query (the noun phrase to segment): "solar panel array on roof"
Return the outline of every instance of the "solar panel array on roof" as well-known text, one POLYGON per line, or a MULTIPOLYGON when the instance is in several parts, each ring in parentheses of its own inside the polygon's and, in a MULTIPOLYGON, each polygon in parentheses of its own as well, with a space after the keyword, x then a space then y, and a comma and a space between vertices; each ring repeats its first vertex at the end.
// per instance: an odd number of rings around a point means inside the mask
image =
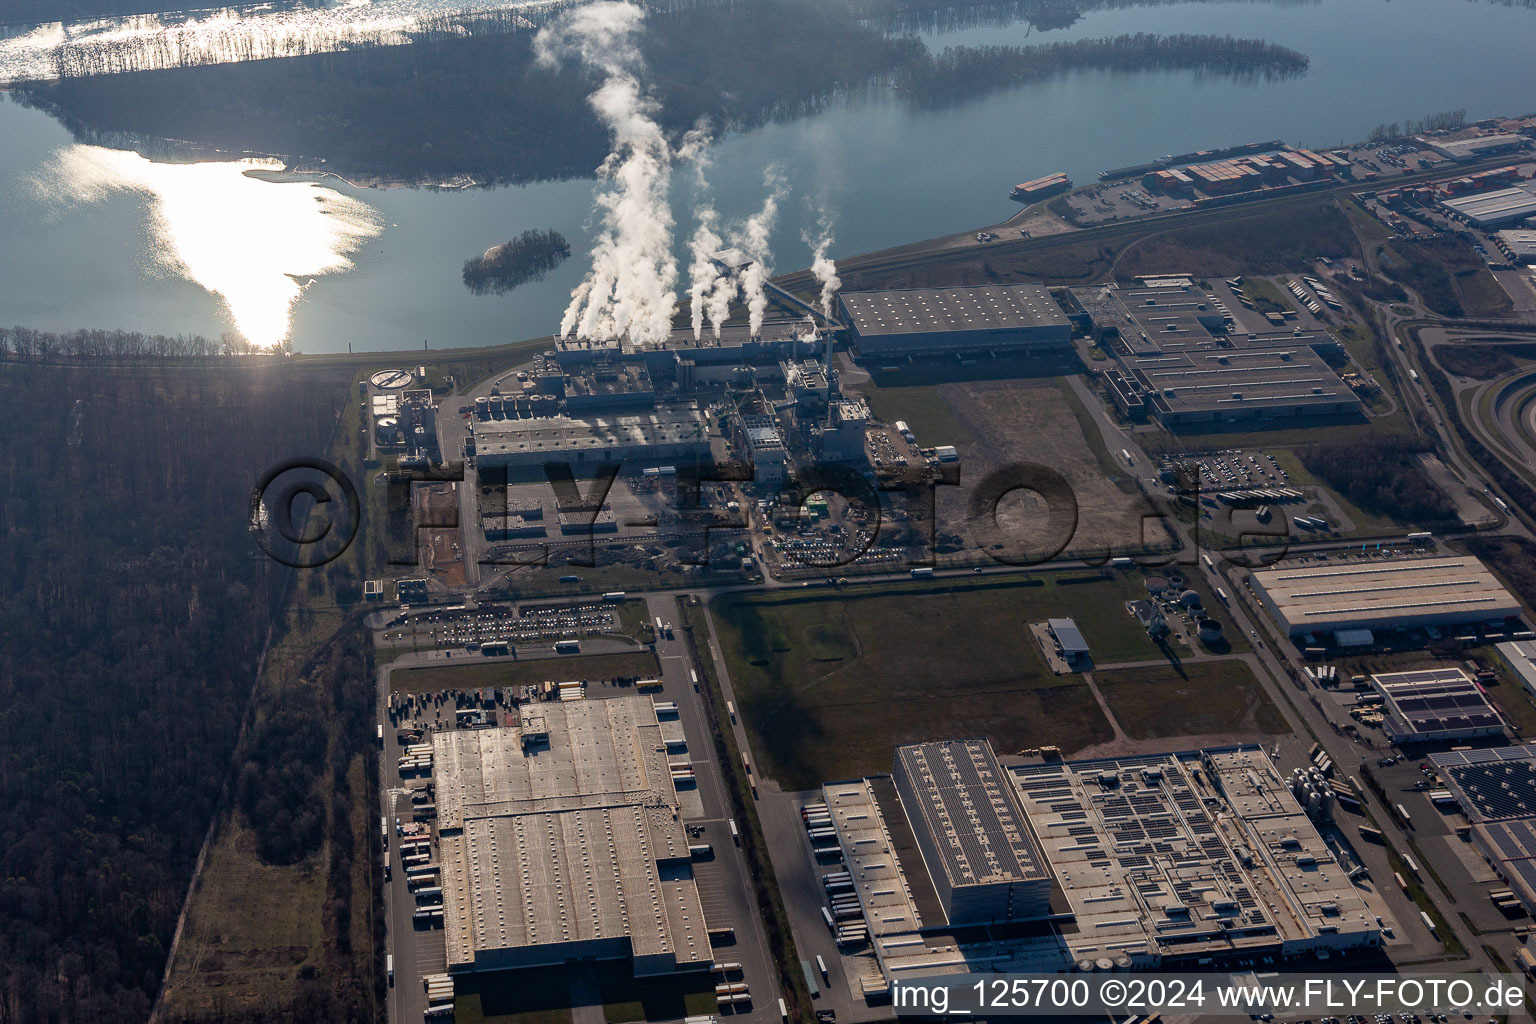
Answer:
POLYGON ((897 750, 898 769, 916 795, 918 806, 907 811, 920 817, 941 852, 942 866, 953 886, 1003 880, 1035 880, 1049 877, 1017 809, 1012 794, 990 748, 983 739, 906 746, 897 750))
POLYGON ((1526 745, 1431 754, 1431 761, 1457 800, 1470 822, 1488 822, 1536 816, 1536 745, 1526 745))
POLYGON ((1495 748, 1461 750, 1432 754, 1430 759, 1471 825, 1473 840, 1521 900, 1528 912, 1536 909, 1536 743, 1495 748))
POLYGON ((1503 728, 1502 720, 1478 685, 1458 668, 1421 670, 1377 675, 1372 680, 1387 702, 1387 731, 1397 740, 1427 740, 1499 733, 1503 728))

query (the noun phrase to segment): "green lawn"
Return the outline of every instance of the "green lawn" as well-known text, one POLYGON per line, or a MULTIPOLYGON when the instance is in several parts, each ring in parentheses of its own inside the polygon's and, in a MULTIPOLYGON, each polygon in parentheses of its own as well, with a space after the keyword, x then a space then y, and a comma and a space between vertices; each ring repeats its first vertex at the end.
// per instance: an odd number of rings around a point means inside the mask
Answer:
POLYGON ((1022 580, 856 586, 799 592, 723 596, 711 605, 741 712, 765 771, 788 788, 806 788, 824 781, 889 770, 894 745, 950 737, 987 736, 1001 752, 1052 743, 1072 751, 1110 738, 1107 724, 1080 677, 1052 675, 1026 625, 1053 616, 1071 616, 1077 621, 1099 662, 1152 659, 1161 655, 1124 608, 1125 600, 1142 593, 1139 575, 1067 571, 1022 580))
POLYGON ((1268 736, 1288 730, 1283 716, 1269 699, 1245 662, 1235 660, 1186 662, 1181 669, 1170 666, 1094 672, 1094 681, 1123 729, 1133 738, 1140 739, 1225 733, 1255 733, 1268 736))
POLYGON ((872 384, 861 389, 874 415, 887 423, 904 420, 923 444, 964 444, 972 442, 973 438, 953 416, 945 399, 934 385, 922 386, 876 386, 872 384))
POLYGON ((391 675, 393 690, 403 693, 434 692, 452 688, 468 689, 536 684, 548 680, 606 680, 622 677, 652 677, 659 674, 655 656, 647 650, 629 653, 573 656, 502 662, 476 661, 473 655, 466 656, 464 664, 399 670, 391 675))

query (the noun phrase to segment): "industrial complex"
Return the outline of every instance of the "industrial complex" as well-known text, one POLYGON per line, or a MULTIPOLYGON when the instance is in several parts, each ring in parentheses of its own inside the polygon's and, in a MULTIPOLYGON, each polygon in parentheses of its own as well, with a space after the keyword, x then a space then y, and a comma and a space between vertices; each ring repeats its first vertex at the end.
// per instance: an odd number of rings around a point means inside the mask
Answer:
POLYGON ((1351 414, 1359 410, 1360 400, 1323 359, 1318 350, 1340 350, 1339 342, 1326 331, 1293 327, 1251 331, 1242 327, 1228 306, 1184 276, 1144 279, 1135 286, 1106 285, 1070 290, 1070 309, 1084 331, 1117 361, 1118 367, 1105 372, 1106 387, 1121 413, 1132 420, 1153 419, 1165 425, 1351 414))
POLYGON ((1285 779, 1258 746, 1063 763, 1047 761, 1002 767, 984 739, 927 743, 898 748, 893 775, 827 784, 822 790, 867 936, 881 971, 883 987, 903 978, 984 970, 1039 971, 1189 968, 1253 958, 1295 958, 1378 946, 1382 920, 1319 834, 1313 819, 1330 816, 1332 797, 1319 798, 1310 777, 1285 779))
POLYGON ((1505 620, 1520 615, 1520 604, 1479 560, 1469 555, 1433 555, 1381 561, 1333 562, 1295 560, 1251 573, 1251 584, 1256 595, 1285 635, 1294 637, 1348 630, 1389 630, 1505 620))

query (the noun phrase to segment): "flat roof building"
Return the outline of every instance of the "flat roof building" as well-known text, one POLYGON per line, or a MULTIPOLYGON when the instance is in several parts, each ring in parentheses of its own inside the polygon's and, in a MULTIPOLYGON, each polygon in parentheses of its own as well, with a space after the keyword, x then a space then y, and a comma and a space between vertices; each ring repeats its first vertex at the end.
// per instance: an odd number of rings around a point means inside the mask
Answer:
POLYGON ((1502 642, 1496 645, 1497 652, 1515 673, 1532 696, 1536 698, 1536 641, 1519 640, 1502 642))
POLYGON ((1251 573, 1252 587, 1273 619, 1291 637, 1360 627, 1372 631, 1506 619, 1521 614, 1520 604, 1478 559, 1468 555, 1415 558, 1284 563, 1251 573))
POLYGON ((1047 620, 1047 625, 1061 648, 1064 656, 1069 660, 1090 653, 1087 642, 1074 620, 1069 618, 1052 618, 1047 620))
POLYGON ((986 740, 977 739, 919 744, 897 748, 893 778, 949 926, 1039 917, 1048 910, 1052 876, 1034 843, 1003 772, 986 740))
POLYGON ((689 845, 654 704, 648 696, 604 698, 523 706, 516 726, 440 732, 432 736, 448 971, 459 972, 555 965, 583 959, 631 959, 636 976, 710 968, 713 956, 699 894, 689 866, 689 845))
POLYGON ((477 422, 474 433, 475 453, 478 464, 535 467, 551 461, 578 464, 644 459, 678 461, 702 460, 710 454, 706 419, 695 406, 674 404, 632 413, 610 413, 576 417, 561 415, 477 422))
POLYGON ((848 324, 857 354, 869 357, 936 355, 963 352, 1014 352, 1070 345, 1072 326, 1047 289, 1038 283, 960 287, 840 292, 838 298, 843 321, 848 324))
POLYGON ((1503 721, 1480 687, 1460 668, 1438 668, 1372 675, 1372 688, 1385 699, 1383 729, 1394 743, 1449 742, 1504 735, 1503 721))
POLYGON ((1450 790, 1471 826, 1472 841, 1502 880, 1509 885, 1528 912, 1536 912, 1536 744, 1431 754, 1430 759, 1445 787, 1450 790))
POLYGON ((1134 418, 1152 417, 1166 426, 1205 422, 1244 421, 1358 413, 1360 401, 1318 353, 1318 349, 1336 349, 1339 342, 1324 330, 1300 327, 1247 331, 1225 304, 1184 276, 1144 279, 1132 286, 1105 285, 1072 290, 1071 303, 1085 330, 1119 363, 1119 369, 1105 372, 1112 397, 1123 413, 1134 418))
POLYGON ((1033 831, 1059 879, 1073 922, 1062 930, 1071 964, 1126 957, 1135 968, 1172 968, 1261 955, 1296 956, 1327 950, 1379 945, 1381 928, 1360 894, 1261 746, 1245 746, 1193 752, 1015 766, 1009 769, 1033 831))
POLYGON ((1529 147, 1531 141, 1519 135, 1501 131, 1456 139, 1446 139, 1435 137, 1419 137, 1415 140, 1443 157, 1460 162, 1470 162, 1490 156, 1521 150, 1529 147))
MULTIPOLYGON (((1382 907, 1367 903, 1261 747, 1240 747, 1061 763, 1032 763, 1002 768, 1002 787, 952 777, 943 825, 929 822, 940 801, 937 784, 911 796, 889 775, 828 784, 822 789, 883 981, 865 984, 866 993, 903 979, 986 971, 1051 973, 1075 970, 1204 969, 1264 956, 1294 957, 1380 945, 1382 907), (1034 919, 971 927, 950 918, 939 890, 951 877, 946 860, 973 866, 978 850, 1004 850, 996 869, 1007 875, 1047 874, 1053 881, 1049 902, 1034 919), (955 839, 935 855, 924 849, 924 833, 955 839)), ((984 740, 900 748, 896 769, 910 772, 911 752, 946 752, 963 764, 977 754, 988 773, 996 762, 984 740)))
POLYGON ((1536 264, 1536 227, 1526 229, 1511 229, 1499 231, 1496 236, 1496 243, 1513 264, 1536 264))
POLYGON ((1488 229, 1513 225, 1532 217, 1536 217, 1536 183, 1526 182, 1507 188, 1441 200, 1441 206, 1450 214, 1476 227, 1488 229))

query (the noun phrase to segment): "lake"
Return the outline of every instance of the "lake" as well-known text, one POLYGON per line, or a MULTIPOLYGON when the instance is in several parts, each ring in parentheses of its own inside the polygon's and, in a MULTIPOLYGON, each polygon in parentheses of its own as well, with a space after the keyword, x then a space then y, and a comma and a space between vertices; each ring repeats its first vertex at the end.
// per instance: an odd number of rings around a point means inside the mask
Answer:
MULTIPOLYGON (((487 189, 373 189, 340 182, 275 182, 249 177, 242 163, 165 164, 118 151, 78 146, 51 117, 11 102, 0 107, 0 322, 47 329, 118 328, 165 334, 239 332, 266 344, 288 336, 298 352, 492 345, 552 332, 585 266, 594 185, 589 179, 487 189), (553 228, 570 239, 576 255, 544 279, 502 296, 472 296, 459 279, 462 261, 529 228, 553 228)), ((1226 34, 1258 38, 1300 50, 1313 59, 1307 75, 1284 81, 1252 81, 1192 72, 1073 73, 939 109, 913 109, 893 90, 870 90, 838 100, 822 113, 723 138, 714 145, 709 179, 715 203, 726 218, 744 218, 762 203, 764 168, 778 164, 791 187, 772 236, 775 267, 783 272, 808 265, 811 251, 802 236, 825 210, 835 225, 834 257, 997 222, 1018 208, 1005 197, 1012 183, 1060 169, 1085 184, 1103 169, 1202 148, 1274 137, 1305 146, 1332 146, 1366 137, 1376 124, 1461 107, 1473 118, 1536 110, 1536 62, 1528 58, 1536 10, 1459 0, 1320 0, 1313 2, 1172 4, 1097 11, 1067 29, 973 28, 924 36, 930 46, 1044 42, 1133 32, 1226 34)), ((692 173, 679 167, 671 189, 680 261, 694 227, 692 173)))

